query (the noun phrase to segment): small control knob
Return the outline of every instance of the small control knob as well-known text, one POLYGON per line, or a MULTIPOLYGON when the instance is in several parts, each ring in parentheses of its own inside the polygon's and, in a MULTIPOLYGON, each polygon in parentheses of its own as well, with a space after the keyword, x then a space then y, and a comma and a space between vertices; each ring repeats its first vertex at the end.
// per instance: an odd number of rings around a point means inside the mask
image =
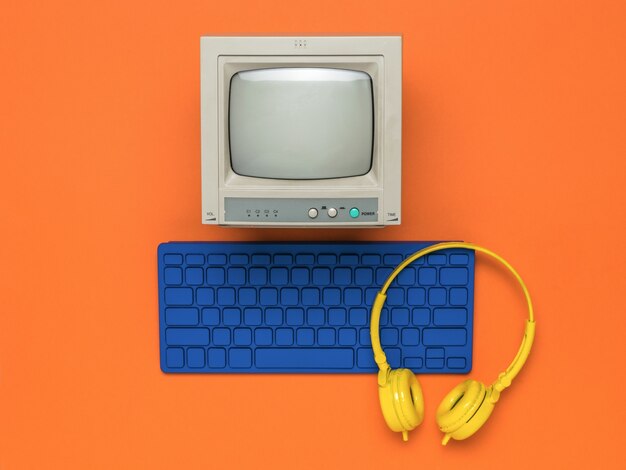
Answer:
POLYGON ((308 212, 308 216, 312 219, 316 218, 318 215, 318 210, 315 208, 310 208, 308 212))
POLYGON ((330 218, 333 218, 337 216, 337 212, 338 213, 336 208, 331 207, 331 208, 328 209, 327 213, 330 218))

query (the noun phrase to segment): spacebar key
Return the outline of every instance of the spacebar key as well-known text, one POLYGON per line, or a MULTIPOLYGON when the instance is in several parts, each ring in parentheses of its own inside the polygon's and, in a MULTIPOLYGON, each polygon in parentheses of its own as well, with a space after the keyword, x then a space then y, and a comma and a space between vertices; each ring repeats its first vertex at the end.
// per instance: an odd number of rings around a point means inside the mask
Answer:
POLYGON ((351 369, 354 365, 354 351, 350 348, 256 348, 255 357, 255 364, 258 369, 351 369))

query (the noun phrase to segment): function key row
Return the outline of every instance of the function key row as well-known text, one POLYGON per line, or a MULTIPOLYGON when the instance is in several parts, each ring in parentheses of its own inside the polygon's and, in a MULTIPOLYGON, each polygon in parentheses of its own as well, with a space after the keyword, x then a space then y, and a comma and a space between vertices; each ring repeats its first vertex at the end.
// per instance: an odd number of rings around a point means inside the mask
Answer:
MULTIPOLYGON (((338 255, 331 253, 324 253, 316 254, 306 253, 296 254, 280 253, 272 255, 263 253, 257 254, 236 253, 232 254, 216 253, 207 255, 195 253, 185 255, 178 253, 169 253, 164 255, 163 261, 167 265, 180 265, 184 262, 188 265, 207 265, 223 266, 227 264, 236 265, 260 265, 265 266, 270 264, 281 265, 311 265, 315 264, 326 265, 332 265, 336 264, 354 266, 362 264, 371 266, 386 265, 394 267, 406 257, 401 254, 389 254, 381 255, 373 253, 365 254, 344 254, 338 255)), ((429 264, 435 266, 449 263, 453 265, 467 265, 469 258, 467 254, 457 253, 446 254, 442 253, 434 253, 426 257, 429 264)), ((424 258, 420 258, 414 264, 425 264, 424 258)))

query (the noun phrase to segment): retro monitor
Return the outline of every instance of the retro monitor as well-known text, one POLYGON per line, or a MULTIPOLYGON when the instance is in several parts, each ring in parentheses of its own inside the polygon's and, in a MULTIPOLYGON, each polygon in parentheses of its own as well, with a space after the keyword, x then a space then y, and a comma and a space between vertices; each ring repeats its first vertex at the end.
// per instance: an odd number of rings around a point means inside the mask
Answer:
POLYGON ((303 37, 201 37, 201 149, 202 171, 202 221, 206 224, 265 227, 371 227, 401 224, 401 137, 402 39, 396 36, 336 37, 307 36, 303 37))

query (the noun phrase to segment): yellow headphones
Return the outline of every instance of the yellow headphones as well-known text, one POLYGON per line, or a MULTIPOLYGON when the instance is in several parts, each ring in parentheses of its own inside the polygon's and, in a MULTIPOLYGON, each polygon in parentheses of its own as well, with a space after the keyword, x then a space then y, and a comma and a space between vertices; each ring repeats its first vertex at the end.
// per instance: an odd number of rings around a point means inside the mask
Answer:
POLYGON ((501 393, 519 373, 530 352, 535 334, 535 325, 533 308, 529 292, 521 277, 509 263, 497 254, 485 248, 467 242, 446 242, 433 245, 414 253, 397 266, 387 279, 376 297, 372 308, 370 331, 375 360, 379 368, 378 377, 379 396, 384 418, 388 426, 395 432, 402 432, 403 440, 408 440, 408 431, 412 430, 422 422, 424 414, 424 403, 420 384, 411 369, 391 369, 381 346, 379 334, 379 327, 381 311, 386 299, 386 293, 391 283, 404 268, 419 258, 434 252, 452 248, 465 248, 486 254, 502 263, 513 275, 521 286, 527 302, 529 317, 526 323, 524 338, 515 358, 506 370, 500 374, 494 383, 487 388, 482 382, 467 380, 460 384, 447 394, 437 409, 436 418, 439 428, 445 434, 441 443, 445 446, 450 439, 463 440, 474 434, 488 419, 501 393))

